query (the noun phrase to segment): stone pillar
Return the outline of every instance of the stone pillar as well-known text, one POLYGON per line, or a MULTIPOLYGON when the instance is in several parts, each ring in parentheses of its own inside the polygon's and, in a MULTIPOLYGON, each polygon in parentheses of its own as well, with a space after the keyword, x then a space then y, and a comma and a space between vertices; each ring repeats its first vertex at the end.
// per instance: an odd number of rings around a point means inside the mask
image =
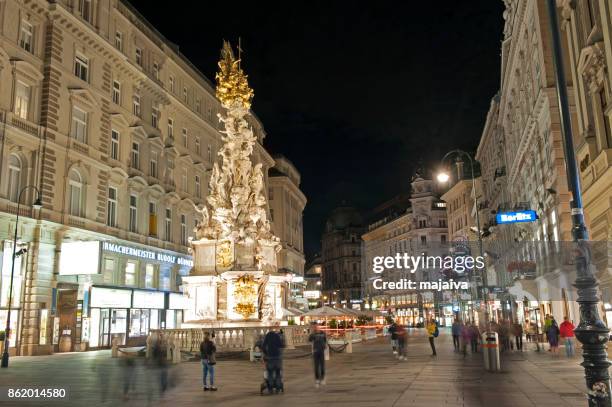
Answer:
POLYGON ((20 347, 19 355, 43 355, 52 353, 52 318, 48 319, 46 344, 40 345, 40 309, 51 309, 51 304, 53 273, 55 262, 55 245, 51 243, 45 243, 41 241, 41 225, 37 224, 34 229, 33 238, 30 244, 26 265, 24 293, 23 294, 20 347))

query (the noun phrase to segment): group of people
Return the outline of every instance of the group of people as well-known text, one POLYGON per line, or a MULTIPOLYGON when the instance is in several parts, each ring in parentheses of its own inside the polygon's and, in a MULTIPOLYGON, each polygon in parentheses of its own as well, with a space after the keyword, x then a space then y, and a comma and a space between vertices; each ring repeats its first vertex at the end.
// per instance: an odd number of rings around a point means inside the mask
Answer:
MULTIPOLYGON (((390 335, 393 354, 397 356, 398 360, 407 360, 406 354, 407 348, 407 332, 404 326, 400 325, 393 321, 387 329, 388 334, 390 335)), ((428 334, 429 343, 432 350, 432 356, 437 356, 435 345, 435 339, 439 334, 439 330, 438 325, 434 318, 432 318, 426 322, 425 328, 428 334)))
POLYGON ((574 339, 575 335, 574 332, 575 326, 566 315, 563 321, 559 327, 553 315, 546 315, 544 323, 544 329, 549 346, 549 351, 553 353, 554 356, 558 355, 559 343, 562 341, 565 346, 566 356, 570 357, 574 356, 575 351, 574 346, 574 339))
MULTIPOLYGON (((283 350, 285 346, 285 341, 282 329, 271 329, 254 345, 261 350, 265 366, 264 379, 261 389, 261 394, 265 390, 270 394, 284 392, 284 387, 282 379, 282 372, 283 350)), ((327 347, 327 336, 318 324, 312 324, 309 339, 312 345, 312 356, 314 369, 315 383, 316 388, 326 384, 325 377, 325 354, 327 347)), ((200 356, 203 372, 203 391, 217 391, 214 382, 215 375, 216 355, 217 350, 214 341, 214 334, 206 332, 200 346, 200 356)))
POLYGON ((467 346, 470 345, 471 351, 473 353, 478 353, 478 346, 480 342, 480 330, 474 322, 469 322, 465 323, 458 318, 452 323, 451 330, 453 341, 454 351, 463 353, 464 357, 467 355, 467 346))

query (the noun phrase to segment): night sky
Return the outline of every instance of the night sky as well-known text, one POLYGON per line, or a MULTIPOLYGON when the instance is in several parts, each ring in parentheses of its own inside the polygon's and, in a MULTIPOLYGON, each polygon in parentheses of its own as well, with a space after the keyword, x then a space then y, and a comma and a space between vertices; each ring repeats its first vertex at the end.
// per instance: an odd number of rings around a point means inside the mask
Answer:
POLYGON ((253 107, 267 131, 265 146, 273 154, 283 154, 292 161, 302 175, 302 189, 308 200, 304 215, 305 248, 308 257, 319 250, 321 233, 328 213, 343 201, 366 211, 399 193, 409 191, 409 181, 419 163, 432 168, 449 149, 461 148, 474 153, 479 141, 491 98, 499 88, 503 4, 502 0, 441 1, 261 1, 239 2, 214 1, 198 2, 183 1, 176 8, 150 1, 132 0, 134 6, 210 79, 214 79, 222 39, 242 39, 243 67, 255 92, 253 107))

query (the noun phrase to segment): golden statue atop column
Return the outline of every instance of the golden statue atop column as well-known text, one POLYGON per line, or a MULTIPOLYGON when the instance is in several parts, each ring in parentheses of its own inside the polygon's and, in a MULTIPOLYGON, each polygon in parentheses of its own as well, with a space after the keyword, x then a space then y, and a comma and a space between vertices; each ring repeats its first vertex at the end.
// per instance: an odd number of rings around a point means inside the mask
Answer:
POLYGON ((281 247, 279 239, 273 235, 267 215, 267 199, 264 193, 264 178, 261 164, 253 164, 252 155, 257 140, 247 120, 254 94, 229 42, 224 41, 216 77, 216 95, 225 111, 217 116, 223 124, 222 137, 223 145, 218 154, 222 159, 220 167, 216 162, 212 169, 207 202, 199 211, 202 216, 195 229, 196 236, 191 243, 194 260, 194 266, 188 277, 184 277, 184 292, 190 299, 192 306, 185 316, 186 324, 208 322, 231 324, 236 322, 269 323, 281 319, 287 278, 277 273, 276 256, 281 247))

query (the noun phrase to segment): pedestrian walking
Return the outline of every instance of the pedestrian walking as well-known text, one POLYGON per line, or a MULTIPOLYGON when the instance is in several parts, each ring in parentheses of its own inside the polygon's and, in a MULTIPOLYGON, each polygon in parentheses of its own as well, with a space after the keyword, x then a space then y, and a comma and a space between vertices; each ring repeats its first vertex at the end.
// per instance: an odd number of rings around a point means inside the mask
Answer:
POLYGON ((457 352, 459 351, 460 342, 461 328, 461 323, 459 319, 460 318, 455 318, 455 319, 452 325, 451 329, 453 340, 454 351, 457 352))
POLYGON ((522 351, 523 349, 523 328, 521 324, 516 320, 513 325, 512 328, 513 334, 515 338, 516 347, 517 351, 522 351))
POLYGON ((432 356, 436 356, 437 355, 435 345, 435 339, 439 334, 439 330, 436 322, 434 318, 431 318, 427 323, 426 328, 431 349, 432 349, 432 356))
POLYGON ((155 343, 153 350, 153 356, 155 363, 157 369, 159 374, 159 380, 160 388, 159 386, 160 396, 162 396, 167 389, 168 383, 168 376, 167 353, 167 344, 165 338, 160 334, 157 341, 155 343))
POLYGON ((480 331, 477 325, 473 322, 472 323, 470 327, 471 345, 471 352, 473 353, 477 353, 478 351, 478 344, 480 340, 480 331))
MULTIPOLYGON (((546 314, 544 322, 544 329, 543 333, 547 335, 547 341, 548 339, 548 332, 551 326, 553 318, 552 317, 550 314, 546 314)), ((551 346, 550 345, 548 350, 550 352, 553 350, 551 346)), ((550 344, 550 340, 549 343, 550 344)))
POLYGON ((406 352, 407 336, 407 332, 404 326, 398 325, 397 328, 397 334, 398 340, 397 338, 398 346, 398 360, 406 360, 406 352))
POLYGON ((467 348, 468 344, 471 344, 471 334, 469 326, 466 324, 461 323, 461 330, 460 339, 461 351, 464 357, 468 356, 467 355, 467 348))
POLYGON ((267 378, 267 383, 268 393, 272 394, 274 391, 279 392, 283 391, 282 372, 282 349, 284 345, 282 338, 279 333, 272 329, 265 335, 262 347, 264 361, 266 366, 267 378))
POLYGON ((569 319, 567 316, 564 316, 564 322, 560 326, 559 331, 560 329, 560 335, 564 342, 566 354, 568 358, 574 356, 574 335, 575 337, 574 331, 575 327, 573 323, 569 319))
POLYGON ((214 386, 214 382, 216 359, 216 347, 213 341, 211 340, 209 332, 204 332, 204 339, 200 345, 200 354, 203 373, 203 391, 217 391, 217 387, 214 386))
POLYGON ((554 355, 558 355, 559 335, 560 331, 556 321, 551 315, 549 326, 546 332, 548 341, 550 346, 550 350, 554 355))
POLYGON ((315 379, 315 386, 318 388, 321 384, 325 385, 325 351, 327 347, 327 340, 325 332, 321 330, 317 324, 312 324, 312 331, 309 337, 309 340, 312 344, 312 352, 314 369, 315 379))
POLYGON ((398 351, 398 336, 397 334, 398 326, 395 321, 390 325, 389 330, 389 332, 391 336, 391 343, 394 356, 395 355, 397 355, 398 351))

